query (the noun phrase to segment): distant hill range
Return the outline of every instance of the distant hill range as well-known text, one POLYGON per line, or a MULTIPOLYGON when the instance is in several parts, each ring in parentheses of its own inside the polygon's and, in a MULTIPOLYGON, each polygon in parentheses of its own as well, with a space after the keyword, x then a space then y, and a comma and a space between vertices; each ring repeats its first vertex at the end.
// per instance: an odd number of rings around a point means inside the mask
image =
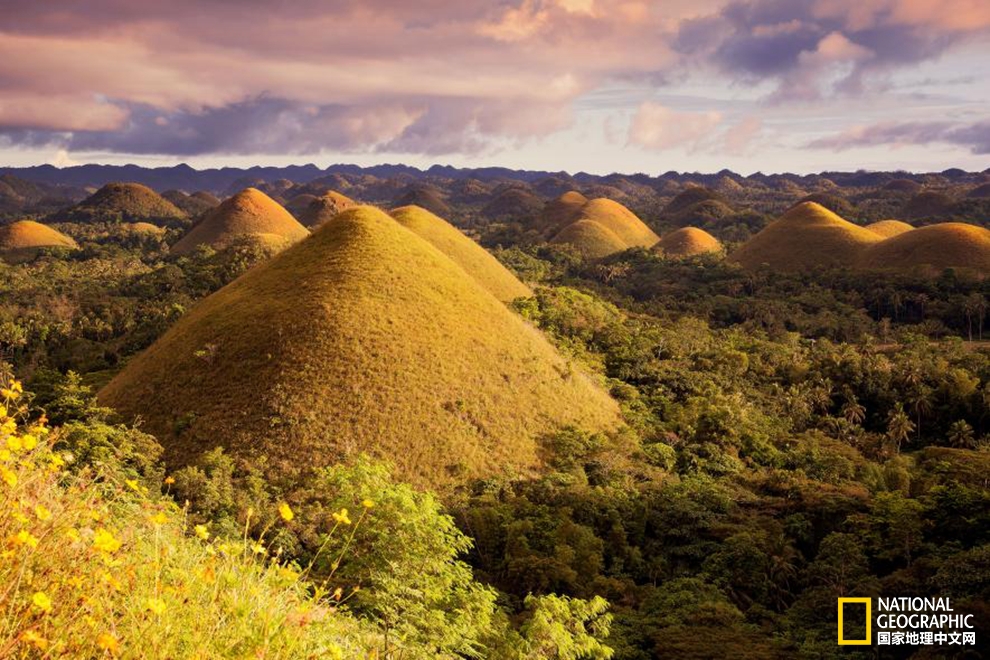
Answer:
MULTIPOLYGON (((982 185, 990 182, 990 169, 980 172, 968 172, 955 168, 936 173, 878 172, 826 172, 805 175, 756 173, 745 177, 727 169, 711 174, 668 172, 655 176, 641 173, 601 175, 532 170, 517 170, 499 167, 469 168, 435 165, 425 170, 405 165, 385 164, 368 167, 346 164, 336 164, 322 169, 312 164, 298 166, 204 169, 200 171, 182 163, 174 167, 148 168, 135 165, 84 165, 62 168, 46 165, 21 168, 0 167, 0 175, 8 174, 30 182, 79 188, 99 187, 112 182, 137 182, 161 192, 172 190, 198 191, 204 190, 223 195, 260 183, 273 183, 281 180, 295 184, 305 184, 327 177, 371 177, 404 180, 410 183, 433 180, 503 182, 517 181, 537 185, 537 190, 553 197, 573 187, 594 185, 609 186, 622 190, 629 184, 645 185, 658 190, 666 183, 699 185, 721 190, 754 185, 774 189, 822 190, 832 186, 845 187, 889 187, 887 193, 902 194, 915 190, 911 184, 930 187, 933 183, 982 185)), ((329 187, 340 188, 338 182, 329 187)))

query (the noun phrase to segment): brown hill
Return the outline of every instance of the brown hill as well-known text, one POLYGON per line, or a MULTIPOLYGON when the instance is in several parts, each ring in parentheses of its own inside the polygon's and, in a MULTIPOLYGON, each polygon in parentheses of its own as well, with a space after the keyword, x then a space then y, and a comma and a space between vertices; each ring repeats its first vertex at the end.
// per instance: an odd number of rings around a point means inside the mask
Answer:
POLYGON ((859 262, 862 267, 872 269, 909 270, 914 271, 921 269, 940 271, 947 268, 956 268, 975 272, 984 275, 990 274, 990 230, 968 224, 949 222, 922 227, 898 235, 870 246, 861 256, 859 262))
POLYGON ((622 204, 606 198, 597 198, 591 200, 582 207, 580 218, 591 220, 610 230, 617 236, 629 247, 651 247, 659 241, 659 236, 651 229, 636 215, 622 204))
POLYGON ((990 183, 984 183, 971 190, 967 193, 967 197, 972 198, 979 199, 990 198, 990 183))
POLYGON ((909 219, 936 218, 951 215, 954 205, 952 198, 942 193, 931 191, 926 191, 913 196, 905 205, 901 212, 902 216, 909 219))
POLYGON ((274 240, 283 242, 287 245, 306 237, 309 232, 290 215, 286 210, 265 194, 254 188, 248 188, 228 199, 211 211, 172 247, 172 252, 178 254, 189 253, 201 245, 208 245, 219 250, 236 242, 256 235, 268 245, 274 240), (263 239, 258 235, 267 235, 263 239))
POLYGON ((680 258, 694 256, 709 253, 718 253, 723 249, 720 242, 706 231, 693 227, 685 227, 677 230, 663 236, 660 241, 655 247, 667 257, 680 258))
POLYGON ((538 217, 544 208, 543 200, 528 190, 520 188, 511 188, 504 191, 482 208, 481 215, 492 220, 528 220, 538 217))
POLYGON ((418 185, 412 187, 396 200, 395 207, 416 205, 440 216, 449 216, 451 209, 444 199, 442 193, 438 189, 433 186, 427 185, 418 185))
POLYGON ((340 193, 333 191, 329 191, 310 202, 305 211, 298 216, 301 223, 305 226, 311 228, 318 227, 341 212, 356 205, 352 199, 340 193))
POLYGON ((445 220, 426 210, 415 206, 405 206, 393 210, 391 214, 399 223, 425 240, 456 263, 468 274, 498 299, 508 302, 520 297, 529 297, 533 292, 521 282, 492 255, 445 220))
POLYGON ((212 206, 217 206, 221 203, 220 199, 211 193, 206 191, 197 191, 190 195, 191 198, 200 200, 209 204, 212 206))
POLYGON ((0 255, 9 262, 15 262, 31 258, 39 250, 45 248, 64 248, 73 249, 77 247, 76 242, 70 237, 46 225, 31 220, 22 220, 0 227, 0 255))
POLYGON ((914 194, 920 191, 922 187, 921 184, 909 179, 894 179, 883 186, 883 190, 891 192, 907 194, 914 194))
POLYGON ((475 477, 524 471, 540 466, 538 437, 570 424, 591 430, 613 428, 619 424, 617 404, 563 357, 540 335, 434 247, 376 208, 364 206, 346 210, 307 239, 256 267, 197 305, 150 348, 132 360, 100 393, 101 401, 118 409, 125 419, 143 418, 143 428, 162 440, 171 469, 189 463, 216 445, 271 474, 290 476, 334 463, 363 452, 394 462, 400 478, 435 489, 475 477))
POLYGON ((187 214, 172 203, 148 187, 133 183, 111 183, 102 187, 92 195, 76 205, 55 214, 52 219, 61 222, 130 222, 145 221, 160 225, 176 224, 187 218, 187 214))
POLYGON ((765 264, 772 269, 791 271, 812 269, 821 266, 852 266, 866 247, 880 241, 881 237, 867 229, 850 223, 817 203, 804 202, 796 205, 729 255, 729 259, 747 268, 756 268, 765 264))
POLYGON ((880 221, 865 226, 865 228, 884 238, 889 238, 914 229, 913 225, 894 219, 889 219, 880 221))
POLYGON ((147 222, 138 222, 134 223, 125 223, 120 226, 126 232, 134 234, 161 236, 165 235, 165 229, 147 222))
POLYGON ((664 213, 673 215, 681 212, 696 204, 707 201, 715 201, 725 204, 726 200, 722 195, 708 188, 700 186, 690 186, 675 196, 666 206, 663 210, 664 213))
POLYGON ((302 223, 301 217, 308 208, 311 203, 317 200, 320 196, 310 193, 301 193, 293 196, 287 199, 283 206, 294 217, 302 223))
POLYGON ((569 224, 580 218, 581 210, 590 200, 578 191, 569 191, 545 204, 539 224, 538 229, 550 236, 569 224))
POLYGON ((572 246, 579 254, 588 259, 599 259, 614 253, 623 251, 631 247, 609 229, 590 219, 584 218, 569 224, 551 239, 550 243, 572 246))
POLYGON ((219 200, 215 203, 201 197, 189 195, 182 191, 178 190, 170 190, 162 193, 162 197, 173 204, 191 217, 196 217, 210 210, 219 204, 219 200))

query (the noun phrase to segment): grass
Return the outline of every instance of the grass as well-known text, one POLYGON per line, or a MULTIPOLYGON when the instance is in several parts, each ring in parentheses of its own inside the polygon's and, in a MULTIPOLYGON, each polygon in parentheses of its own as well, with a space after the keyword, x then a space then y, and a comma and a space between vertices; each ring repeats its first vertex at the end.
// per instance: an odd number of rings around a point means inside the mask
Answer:
POLYGON ((54 214, 53 219, 60 222, 93 222, 116 220, 127 222, 140 221, 148 221, 157 224, 168 224, 187 218, 187 214, 175 205, 148 187, 134 183, 111 183, 102 187, 91 196, 74 206, 54 214))
POLYGON ((189 535, 184 511, 170 500, 148 492, 161 486, 128 479, 113 471, 67 470, 71 455, 53 450, 55 436, 42 421, 18 425, 15 383, 5 383, 0 412, 0 586, 0 658, 238 658, 361 657, 375 646, 371 629, 334 607, 334 598, 311 592, 299 570, 270 559, 264 541, 213 539, 207 526, 199 526, 189 535))
POLYGON ((589 219, 581 219, 568 225, 549 241, 555 244, 571 245, 579 254, 588 259, 599 259, 615 253, 628 249, 629 245, 613 232, 599 223, 589 219))
POLYGON ((415 206, 405 206, 393 210, 391 214, 399 223, 431 244, 457 264, 469 275, 497 298, 505 302, 510 302, 516 298, 532 296, 532 291, 503 266, 500 262, 483 248, 446 221, 425 209, 415 206))
POLYGON ((132 223, 123 223, 122 228, 127 232, 139 234, 149 234, 157 236, 163 235, 165 230, 162 228, 150 223, 144 222, 136 222, 132 223))
POLYGON ((867 225, 865 228, 884 238, 890 238, 914 229, 913 225, 894 219, 887 219, 867 225))
POLYGON ((21 220, 8 225, 0 226, 0 255, 9 262, 18 262, 32 258, 40 250, 46 248, 61 248, 74 249, 78 246, 72 238, 46 225, 30 220, 21 220))
POLYGON ((291 243, 306 237, 310 233, 279 204, 257 189, 248 188, 226 200, 211 211, 171 248, 173 253, 180 254, 191 252, 201 245, 207 245, 217 249, 224 249, 245 236, 260 235, 259 240, 267 244, 277 237, 281 243, 291 243))
POLYGON ((685 227, 677 230, 663 236, 656 247, 667 257, 681 258, 722 251, 722 244, 709 233, 701 229, 693 227, 685 227))
POLYGON ((336 216, 340 212, 356 205, 352 199, 340 193, 334 191, 330 191, 311 201, 304 210, 298 216, 301 223, 305 226, 311 228, 317 227, 336 216))
POLYGON ((872 246, 861 255, 859 265, 866 269, 914 270, 922 267, 938 273, 947 268, 957 268, 985 275, 990 274, 990 230, 963 223, 943 223, 914 229, 885 240, 872 246))
POLYGON ((525 472, 541 466, 537 438, 569 424, 597 431, 619 425, 618 405, 584 373, 560 356, 541 334, 508 309, 447 256, 378 209, 362 206, 344 212, 313 234, 199 303, 148 350, 133 359, 100 393, 101 401, 118 409, 126 419, 142 418, 144 429, 160 438, 171 466, 187 464, 217 445, 273 475, 293 476, 364 452, 394 462, 401 479, 438 490, 474 477, 525 472))
POLYGON ((865 228, 852 224, 815 202, 803 202, 796 205, 729 255, 729 259, 747 268, 755 268, 765 265, 774 270, 795 271, 811 269, 817 267, 852 266, 868 246, 883 240, 880 236, 865 228))

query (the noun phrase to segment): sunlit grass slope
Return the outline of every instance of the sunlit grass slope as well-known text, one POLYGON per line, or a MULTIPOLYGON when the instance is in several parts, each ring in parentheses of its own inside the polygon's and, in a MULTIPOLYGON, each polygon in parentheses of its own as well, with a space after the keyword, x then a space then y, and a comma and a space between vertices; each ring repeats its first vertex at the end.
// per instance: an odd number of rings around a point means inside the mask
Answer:
POLYGON ((629 245, 609 229, 591 219, 585 218, 569 224, 552 238, 550 242, 556 244, 569 245, 585 258, 592 259, 598 259, 628 249, 629 245))
POLYGON ((653 247, 659 240, 659 236, 651 229, 636 215, 622 204, 606 198, 597 198, 589 201, 581 210, 581 218, 592 220, 613 232, 617 236, 629 247, 653 247))
POLYGON ((91 196, 74 206, 55 214, 55 219, 64 222, 95 222, 111 220, 130 221, 148 221, 160 224, 187 218, 186 213, 153 190, 143 185, 134 183, 111 183, 102 187, 91 196))
POLYGON ((67 471, 69 455, 52 450, 51 435, 41 422, 19 427, 8 415, 9 397, 0 409, 0 536, 0 658, 252 658, 363 657, 374 644, 372 635, 361 623, 311 596, 298 571, 270 560, 263 542, 212 539, 211 529, 203 525, 187 533, 184 513, 172 501, 147 493, 149 488, 116 472, 67 471))
POLYGON ((405 206, 392 210, 391 214, 399 223, 431 244, 461 267, 480 284, 497 298, 507 302, 517 298, 531 296, 532 292, 487 251, 446 221, 427 210, 417 206, 405 206))
POLYGON ((63 248, 72 249, 77 247, 76 242, 70 237, 46 225, 31 220, 21 220, 8 225, 0 226, 0 256, 9 261, 17 261, 31 257, 39 250, 45 248, 63 248))
POLYGON ((882 240, 882 237, 865 228, 852 224, 826 208, 814 202, 804 202, 796 205, 733 252, 729 258, 747 268, 757 268, 764 264, 773 269, 789 271, 805 270, 821 266, 853 266, 866 247, 882 240))
POLYGON ((664 235, 656 246, 665 256, 677 258, 695 256, 708 253, 716 253, 722 250, 721 243, 709 233, 701 229, 693 227, 685 227, 664 235))
POLYGON ((149 349, 131 361, 99 396, 129 419, 142 418, 146 430, 160 437, 171 465, 184 465, 218 444, 274 474, 291 474, 335 462, 361 451, 395 462, 400 478, 435 488, 463 479, 539 466, 537 437, 567 424, 602 430, 618 424, 617 405, 584 374, 561 357, 538 331, 526 324, 439 250, 378 209, 364 206, 345 211, 306 239, 202 301, 149 349))
POLYGON ((942 223, 915 229, 885 240, 872 246, 861 255, 860 263, 862 267, 875 269, 908 270, 925 267, 939 271, 949 267, 971 270, 984 275, 990 274, 990 230, 963 223, 942 223))
POLYGON ((913 226, 905 222, 893 219, 888 219, 866 225, 865 228, 884 238, 890 238, 901 234, 913 230, 913 226))
POLYGON ((279 204, 257 189, 247 188, 225 201, 207 214, 181 239, 172 248, 172 252, 179 254, 191 252, 201 245, 207 245, 216 249, 222 249, 239 240, 252 236, 258 236, 260 241, 267 245, 277 238, 279 242, 287 244, 300 240, 308 235, 308 230, 297 221, 279 204))
POLYGON ((546 232, 551 236, 580 217, 581 210, 589 200, 586 196, 576 191, 569 191, 550 201, 544 207, 540 220, 539 230, 546 232))

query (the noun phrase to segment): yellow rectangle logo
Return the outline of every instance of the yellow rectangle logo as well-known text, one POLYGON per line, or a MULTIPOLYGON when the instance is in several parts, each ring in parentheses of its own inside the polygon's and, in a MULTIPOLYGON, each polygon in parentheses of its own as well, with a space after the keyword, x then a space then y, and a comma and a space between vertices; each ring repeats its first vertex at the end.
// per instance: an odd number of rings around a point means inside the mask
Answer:
POLYGON ((871 628, 872 614, 871 607, 872 599, 867 597, 838 598, 838 645, 872 645, 872 639, 871 628), (846 640, 844 637, 844 622, 843 613, 844 605, 848 603, 860 603, 865 604, 866 612, 866 635, 865 639, 857 640, 846 640))

